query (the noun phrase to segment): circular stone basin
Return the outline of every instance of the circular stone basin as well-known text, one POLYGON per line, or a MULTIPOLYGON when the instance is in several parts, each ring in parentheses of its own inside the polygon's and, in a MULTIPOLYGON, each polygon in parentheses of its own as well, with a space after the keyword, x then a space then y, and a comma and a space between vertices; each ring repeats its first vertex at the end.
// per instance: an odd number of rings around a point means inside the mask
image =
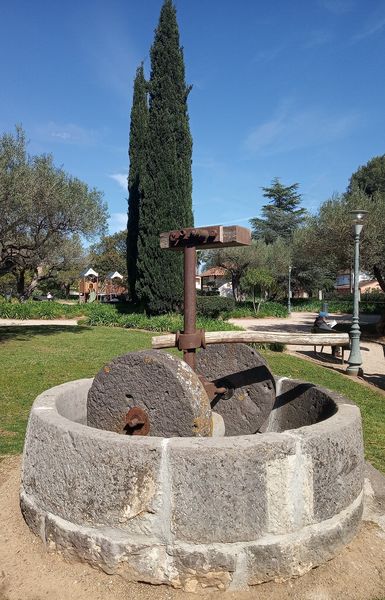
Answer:
POLYGON ((257 583, 299 575, 333 557, 356 533, 361 518, 363 492, 363 447, 359 409, 344 397, 313 385, 288 379, 276 379, 277 398, 264 433, 230 437, 176 437, 172 438, 129 436, 86 426, 87 395, 93 379, 68 382, 48 390, 36 399, 31 412, 24 449, 21 495, 22 512, 28 525, 44 541, 48 548, 87 561, 111 574, 117 571, 128 579, 168 585, 198 592, 203 588, 238 590, 257 583))

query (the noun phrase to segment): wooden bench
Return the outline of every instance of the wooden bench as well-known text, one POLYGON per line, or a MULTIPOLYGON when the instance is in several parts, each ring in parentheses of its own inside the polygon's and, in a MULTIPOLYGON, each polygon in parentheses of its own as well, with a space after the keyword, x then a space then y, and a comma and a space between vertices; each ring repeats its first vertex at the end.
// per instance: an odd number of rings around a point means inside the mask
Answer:
MULTIPOLYGON (((332 349, 335 346, 341 347, 341 362, 344 366, 344 354, 345 348, 350 348, 350 339, 348 334, 342 334, 343 335, 348 336, 348 342, 342 343, 336 341, 332 344, 323 344, 322 340, 319 344, 314 344, 314 352, 317 356, 317 345, 321 345, 321 354, 323 351, 324 345, 330 345, 332 349)), ((321 329, 313 326, 311 329, 311 333, 318 336, 323 336, 324 334, 321 329)), ((337 336, 342 335, 336 332, 337 333, 331 333, 332 336, 337 336)))

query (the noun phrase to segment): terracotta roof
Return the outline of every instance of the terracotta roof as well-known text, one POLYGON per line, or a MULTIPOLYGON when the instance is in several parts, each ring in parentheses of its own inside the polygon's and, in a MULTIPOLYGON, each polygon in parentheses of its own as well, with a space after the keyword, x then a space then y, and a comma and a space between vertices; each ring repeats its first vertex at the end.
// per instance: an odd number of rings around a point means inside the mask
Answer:
POLYGON ((225 268, 221 267, 213 267, 204 272, 199 275, 202 277, 220 277, 227 276, 228 272, 225 268))

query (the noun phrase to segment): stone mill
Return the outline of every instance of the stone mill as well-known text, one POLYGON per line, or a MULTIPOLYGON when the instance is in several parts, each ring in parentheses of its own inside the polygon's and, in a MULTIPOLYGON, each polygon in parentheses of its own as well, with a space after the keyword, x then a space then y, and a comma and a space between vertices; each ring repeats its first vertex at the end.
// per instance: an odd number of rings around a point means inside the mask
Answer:
POLYGON ((50 549, 87 562, 110 574, 117 573, 130 580, 169 585, 189 591, 246 589, 250 585, 298 576, 335 556, 354 536, 361 522, 363 495, 363 449, 360 410, 347 398, 310 383, 273 375, 263 357, 251 346, 241 342, 261 341, 261 332, 216 332, 208 334, 196 329, 195 294, 196 249, 250 244, 250 231, 240 227, 217 226, 173 231, 161 235, 161 248, 185 253, 184 332, 153 338, 153 349, 125 354, 112 360, 92 379, 72 381, 53 388, 37 397, 31 411, 25 443, 20 501, 25 521, 50 549), (173 346, 183 351, 183 360, 160 349, 173 346))

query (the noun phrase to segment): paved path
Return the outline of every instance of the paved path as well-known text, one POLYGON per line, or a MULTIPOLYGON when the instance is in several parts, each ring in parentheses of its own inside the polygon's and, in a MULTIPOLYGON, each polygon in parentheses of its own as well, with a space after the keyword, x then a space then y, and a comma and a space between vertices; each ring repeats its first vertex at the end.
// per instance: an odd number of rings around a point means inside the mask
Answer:
MULTIPOLYGON (((266 318, 256 319, 252 318, 236 319, 230 319, 230 322, 248 330, 260 330, 272 332, 284 332, 299 333, 305 331, 309 333, 314 321, 316 315, 313 313, 301 313, 293 312, 289 318, 266 318)), ((362 340, 360 344, 365 380, 385 390, 385 358, 382 344, 362 340)), ((327 366, 340 371, 347 367, 342 367, 340 360, 332 357, 330 348, 326 348, 322 354, 318 353, 316 357, 312 346, 293 346, 287 347, 290 352, 313 359, 323 363, 327 366)), ((378 315, 360 315, 360 323, 372 323, 378 320, 378 315)), ((350 322, 351 316, 330 314, 330 318, 334 319, 338 322, 350 322)), ((345 350, 345 360, 347 360, 350 351, 345 350)))
POLYGON ((0 326, 44 326, 77 326, 77 319, 45 319, 47 320, 39 319, 30 319, 26 320, 10 319, 0 319, 0 326))

